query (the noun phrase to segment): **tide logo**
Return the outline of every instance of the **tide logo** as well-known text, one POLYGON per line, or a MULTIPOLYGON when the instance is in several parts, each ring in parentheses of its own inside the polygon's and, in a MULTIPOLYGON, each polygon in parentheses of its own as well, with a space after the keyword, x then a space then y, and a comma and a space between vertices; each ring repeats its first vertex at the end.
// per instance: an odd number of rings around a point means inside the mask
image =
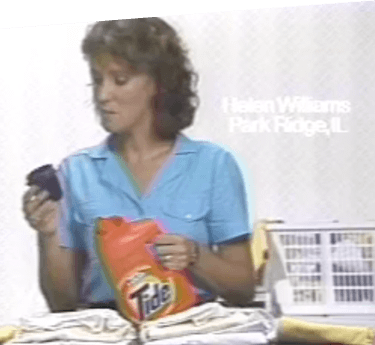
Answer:
POLYGON ((149 275, 143 282, 136 290, 129 294, 130 299, 135 302, 139 317, 140 321, 144 320, 151 319, 158 314, 165 310, 169 306, 173 303, 175 295, 174 286, 169 282, 162 282, 155 277, 149 275))

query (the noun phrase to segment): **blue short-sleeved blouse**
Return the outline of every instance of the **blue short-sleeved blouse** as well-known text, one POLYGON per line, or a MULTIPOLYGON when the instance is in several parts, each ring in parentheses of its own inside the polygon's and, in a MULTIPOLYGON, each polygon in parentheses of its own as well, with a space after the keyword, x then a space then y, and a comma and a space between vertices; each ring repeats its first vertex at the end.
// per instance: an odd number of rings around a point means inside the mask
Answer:
MULTIPOLYGON (((94 233, 94 224, 97 217, 123 216, 131 219, 154 218, 161 222, 167 231, 187 237, 206 245, 212 245, 246 239, 250 234, 245 188, 238 165, 231 154, 222 148, 211 143, 192 140, 181 134, 177 138, 172 155, 159 172, 147 193, 140 195, 114 150, 113 139, 111 135, 100 145, 82 150, 63 160, 58 169, 58 176, 63 192, 61 204, 59 233, 61 246, 85 251, 86 257, 79 300, 84 303, 99 303, 113 301, 116 296, 108 283, 95 250, 94 233)), ((201 290, 203 298, 213 298, 211 293, 201 290)))

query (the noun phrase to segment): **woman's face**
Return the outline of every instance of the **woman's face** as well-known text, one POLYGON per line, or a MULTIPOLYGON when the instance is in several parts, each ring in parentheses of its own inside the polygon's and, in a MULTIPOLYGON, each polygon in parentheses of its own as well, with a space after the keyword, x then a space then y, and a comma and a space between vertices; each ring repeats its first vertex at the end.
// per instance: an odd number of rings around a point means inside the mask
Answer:
POLYGON ((105 130, 112 133, 128 133, 136 129, 145 130, 147 126, 152 126, 154 117, 153 99, 157 91, 156 85, 154 81, 148 74, 134 70, 126 61, 118 57, 113 56, 107 53, 103 53, 98 56, 91 65, 95 96, 101 118, 101 123, 105 130))

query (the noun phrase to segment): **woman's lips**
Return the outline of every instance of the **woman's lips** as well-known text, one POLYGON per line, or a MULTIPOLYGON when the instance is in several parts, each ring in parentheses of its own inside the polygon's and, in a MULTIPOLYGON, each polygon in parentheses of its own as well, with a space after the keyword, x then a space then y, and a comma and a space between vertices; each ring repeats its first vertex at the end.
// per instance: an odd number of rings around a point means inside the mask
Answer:
POLYGON ((116 117, 116 113, 112 111, 106 111, 102 110, 101 115, 102 119, 107 122, 108 121, 113 121, 116 117))
POLYGON ((116 117, 116 112, 112 111, 110 111, 102 110, 102 114, 101 114, 104 119, 108 120, 112 119, 116 117))

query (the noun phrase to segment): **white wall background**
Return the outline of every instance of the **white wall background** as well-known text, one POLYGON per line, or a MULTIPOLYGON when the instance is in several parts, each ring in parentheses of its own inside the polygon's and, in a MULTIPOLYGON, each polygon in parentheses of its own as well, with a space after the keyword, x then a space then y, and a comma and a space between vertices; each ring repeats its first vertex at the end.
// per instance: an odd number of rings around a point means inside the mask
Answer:
MULTIPOLYGON (((373 2, 354 3, 177 16, 165 18, 179 30, 191 53, 192 60, 200 76, 199 84, 201 104, 193 127, 185 132, 189 135, 221 143, 234 151, 239 159, 251 193, 253 218, 279 218, 289 222, 329 221, 334 220, 360 222, 375 219, 375 199, 371 196, 375 188, 375 154, 373 149, 375 128, 374 66, 375 8, 373 2), (223 110, 222 102, 225 97, 249 98, 270 100, 285 96, 305 96, 320 100, 346 100, 351 102, 351 113, 334 115, 340 117, 346 133, 323 134, 307 137, 300 133, 242 133, 229 131, 229 118, 234 115, 223 110)), ((0 29, 1 54, 0 61, 0 324, 13 322, 21 317, 47 309, 38 287, 37 276, 38 259, 35 232, 26 225, 21 210, 21 197, 25 190, 25 175, 39 165, 50 163, 58 164, 63 157, 78 149, 98 143, 105 136, 94 116, 87 67, 80 54, 80 45, 87 23, 70 25, 55 25, 6 29, 0 29)), ((330 119, 333 114, 293 114, 308 119, 330 119)), ((244 118, 252 119, 270 114, 244 114, 244 118)))

